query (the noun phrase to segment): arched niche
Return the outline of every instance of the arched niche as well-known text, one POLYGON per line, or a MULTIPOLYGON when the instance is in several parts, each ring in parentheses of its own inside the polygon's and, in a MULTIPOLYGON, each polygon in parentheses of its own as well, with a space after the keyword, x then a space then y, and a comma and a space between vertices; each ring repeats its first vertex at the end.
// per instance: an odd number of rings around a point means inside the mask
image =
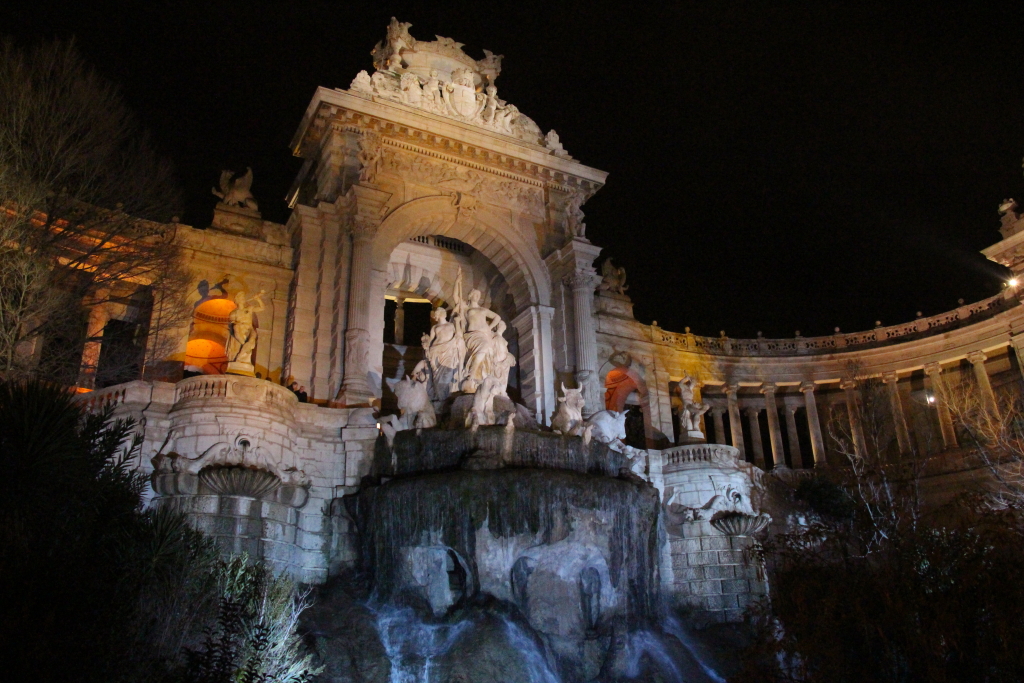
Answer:
POLYGON ((653 423, 650 402, 650 393, 644 375, 644 368, 627 353, 615 353, 602 367, 599 373, 604 391, 605 409, 618 411, 629 410, 632 406, 639 410, 642 421, 642 444, 640 436, 631 430, 631 419, 627 414, 627 443, 638 448, 656 447, 664 437, 655 428, 653 423))
MULTIPOLYGON (((225 352, 229 331, 229 316, 237 307, 236 303, 226 296, 207 298, 196 305, 193 312, 184 360, 186 371, 190 374, 225 374, 228 361, 225 352)), ((253 326, 258 330, 259 324, 257 316, 253 315, 253 326)), ((255 347, 251 362, 255 363, 255 347)))
POLYGON ((373 253, 374 270, 386 271, 394 249, 400 244, 416 237, 437 235, 456 239, 471 246, 488 259, 503 276, 515 301, 517 310, 521 312, 531 304, 550 305, 551 295, 550 275, 535 244, 526 236, 520 235, 508 212, 503 216, 482 205, 472 212, 458 207, 451 196, 440 195, 416 199, 400 206, 384 219, 374 240, 373 253))
MULTIPOLYGON (((392 211, 382 222, 375 235, 371 251, 375 283, 370 300, 366 302, 370 335, 371 366, 367 378, 371 387, 381 386, 382 374, 383 337, 384 321, 384 296, 388 287, 394 280, 390 274, 392 254, 399 245, 420 237, 438 236, 458 240, 470 246, 491 264, 504 281, 511 303, 507 322, 517 330, 519 341, 520 377, 523 385, 522 398, 542 422, 554 411, 554 375, 551 342, 551 286, 550 275, 532 236, 526 235, 514 224, 512 215, 481 204, 468 208, 468 198, 462 197, 461 207, 451 195, 439 195, 412 200, 392 211)), ((447 300, 453 284, 449 276, 448 282, 440 281, 431 299, 447 300)), ((464 295, 475 286, 464 281, 464 295)))

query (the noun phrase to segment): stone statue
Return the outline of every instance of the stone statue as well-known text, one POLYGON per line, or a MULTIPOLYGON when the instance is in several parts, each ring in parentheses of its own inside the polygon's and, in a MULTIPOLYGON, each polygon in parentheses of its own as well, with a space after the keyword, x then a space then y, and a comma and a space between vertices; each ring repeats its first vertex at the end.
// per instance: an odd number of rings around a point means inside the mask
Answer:
POLYGON ((393 101, 503 133, 537 145, 547 145, 554 155, 570 158, 558 142, 556 133, 546 138, 534 122, 513 106, 498 98, 495 81, 500 73, 502 56, 484 49, 484 59, 475 60, 463 51, 463 44, 446 37, 437 36, 435 41, 419 41, 409 33, 410 24, 392 19, 385 39, 377 43, 372 53, 375 74, 360 72, 350 85, 350 92, 363 97, 373 97, 393 101), (464 66, 452 69, 448 66, 434 68, 438 64, 451 64, 452 59, 464 66))
POLYGON ((628 288, 626 284, 626 270, 622 267, 615 267, 610 257, 602 265, 602 281, 598 287, 598 291, 607 291, 611 293, 623 295, 628 288))
POLYGON ((262 300, 265 291, 261 290, 253 298, 247 299, 244 291, 238 292, 235 297, 236 308, 229 315, 229 334, 226 346, 225 353, 230 363, 250 364, 251 354, 257 342, 258 332, 253 323, 254 314, 264 311, 264 304, 262 300))
POLYGON ((457 390, 462 379, 462 369, 466 353, 466 346, 463 336, 459 332, 455 324, 448 322, 446 309, 438 308, 431 313, 433 325, 429 333, 422 336, 421 341, 432 378, 432 387, 435 400, 444 401, 452 391, 457 390))
POLYGON ((570 158, 570 156, 561 143, 559 136, 555 130, 550 130, 545 137, 545 146, 550 150, 553 155, 564 158, 570 158))
MULTIPOLYGON (((587 198, 585 193, 578 190, 570 191, 566 206, 566 226, 570 235, 574 237, 585 237, 586 224, 583 222, 584 216, 581 207, 587 198)), ((555 137, 557 142, 557 134, 555 137)))
POLYGON ((552 430, 557 433, 575 436, 582 435, 585 427, 582 415, 582 411, 585 406, 582 388, 568 389, 563 382, 561 386, 563 396, 558 398, 558 406, 551 422, 552 430))
POLYGON ((688 431, 690 436, 698 436, 703 437, 700 427, 700 417, 709 410, 710 406, 705 402, 698 403, 694 401, 694 393, 698 383, 686 373, 683 378, 679 383, 679 388, 682 405, 679 415, 681 429, 688 431))
MULTIPOLYGON (((494 375, 496 352, 502 352, 503 341, 502 335, 506 326, 498 315, 480 304, 482 293, 475 289, 470 293, 468 302, 462 302, 455 311, 465 322, 465 342, 467 356, 465 366, 465 372, 461 388, 465 393, 473 393, 485 377, 494 375)), ((504 345, 505 355, 507 355, 507 345, 504 345)), ((502 383, 502 393, 506 385, 502 383)))
POLYGON ((254 211, 258 211, 258 206, 250 190, 253 179, 252 169, 247 167, 247 171, 243 176, 233 179, 234 173, 229 170, 222 170, 219 183, 220 191, 214 188, 211 193, 220 198, 222 203, 228 206, 235 206, 250 209, 254 211))

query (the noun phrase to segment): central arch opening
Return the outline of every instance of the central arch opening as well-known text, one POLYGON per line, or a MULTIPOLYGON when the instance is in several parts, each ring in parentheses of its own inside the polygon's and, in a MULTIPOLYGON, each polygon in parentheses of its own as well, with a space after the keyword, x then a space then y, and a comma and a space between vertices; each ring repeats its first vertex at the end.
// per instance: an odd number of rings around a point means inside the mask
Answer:
POLYGON ((505 323, 503 337, 517 362, 509 371, 508 394, 513 401, 521 402, 518 335, 512 322, 517 312, 508 284, 496 267, 484 254, 468 244, 450 237, 431 235, 415 237, 396 246, 390 257, 383 306, 383 322, 380 335, 381 345, 381 413, 386 414, 397 412, 397 398, 394 393, 394 386, 407 375, 411 375, 418 364, 426 358, 424 343, 434 323, 430 317, 437 308, 444 308, 447 321, 452 319, 456 293, 460 287, 463 301, 467 300, 474 289, 481 293, 480 305, 496 313, 505 323))

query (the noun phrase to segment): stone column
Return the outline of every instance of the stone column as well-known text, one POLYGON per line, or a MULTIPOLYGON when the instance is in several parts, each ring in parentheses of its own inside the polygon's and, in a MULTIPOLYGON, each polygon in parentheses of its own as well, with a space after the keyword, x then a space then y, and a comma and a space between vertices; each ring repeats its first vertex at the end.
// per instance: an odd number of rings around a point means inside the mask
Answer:
POLYGON ((911 445, 908 428, 906 423, 905 416, 898 388, 898 376, 896 372, 884 374, 881 381, 888 387, 889 400, 899 448, 901 453, 906 454, 911 451, 911 445))
POLYGON ((732 445, 739 450, 740 458, 744 459, 745 451, 743 433, 740 412, 737 399, 738 391, 738 385, 734 384, 726 385, 725 390, 727 397, 727 403, 730 420, 730 429, 732 441, 732 445))
POLYGON ((712 416, 715 434, 716 443, 725 444, 726 442, 724 431, 723 410, 717 407, 711 409, 712 416))
POLYGON ((806 413, 814 463, 815 467, 821 467, 826 465, 826 453, 822 436, 814 391, 816 386, 813 381, 805 381, 799 387, 805 398, 806 413))
POLYGON ((536 304, 532 304, 512 321, 518 332, 521 393, 525 405, 534 410, 537 421, 541 424, 549 424, 555 408, 555 389, 551 323, 553 312, 553 307, 536 304))
MULTIPOLYGON (((110 313, 106 304, 102 303, 90 306, 89 311, 86 338, 81 358, 78 385, 85 388, 95 388, 96 375, 98 370, 99 361, 105 328, 110 318, 110 313)), ((97 300, 109 296, 105 291, 96 295, 97 300)))
POLYGON ((603 409, 602 393, 598 384, 596 330, 593 306, 594 292, 601 279, 592 267, 578 267, 573 274, 566 277, 564 282, 571 288, 573 295, 573 317, 575 337, 576 377, 579 386, 583 387, 585 401, 584 416, 587 417, 603 409))
POLYGON ((349 203, 351 213, 349 218, 352 240, 348 312, 345 336, 344 379, 336 403, 345 406, 368 405, 375 395, 368 382, 371 343, 370 334, 371 324, 372 298, 376 293, 383 297, 383 292, 375 292, 373 286, 373 241, 380 226, 381 209, 391 194, 369 187, 354 185, 350 188, 349 203))
POLYGON ((752 453, 754 464, 763 470, 766 469, 766 465, 759 422, 758 418, 760 412, 760 408, 748 408, 747 411, 748 424, 750 428, 752 453))
POLYGON ((404 298, 398 297, 396 299, 396 306, 394 326, 394 336, 396 345, 404 345, 404 319, 405 315, 404 308, 404 298))
POLYGON ((1022 373, 1022 377, 1024 377, 1024 333, 1020 333, 1010 337, 1010 344, 1015 354, 1019 371, 1022 373))
POLYGON ((787 433, 789 442, 792 465, 795 468, 803 467, 803 461, 795 417, 796 406, 784 405, 787 427, 787 433))
POLYGON ((949 449, 958 447, 953 421, 946 402, 948 397, 945 392, 941 376, 941 365, 937 361, 924 366, 925 373, 929 380, 932 395, 938 416, 944 447, 949 449))
POLYGON ((776 384, 767 381, 763 386, 761 392, 765 398, 765 408, 767 416, 773 461, 773 468, 786 467, 784 447, 776 399, 776 384))
POLYGON ((989 376, 985 367, 985 361, 987 357, 982 351, 975 351, 967 354, 966 358, 972 365, 981 400, 991 415, 998 416, 998 409, 994 393, 989 376))
POLYGON ((859 457, 865 457, 866 453, 866 442, 864 434, 862 421, 857 393, 857 383, 853 380, 846 380, 841 383, 841 388, 844 389, 851 432, 855 454, 859 457))

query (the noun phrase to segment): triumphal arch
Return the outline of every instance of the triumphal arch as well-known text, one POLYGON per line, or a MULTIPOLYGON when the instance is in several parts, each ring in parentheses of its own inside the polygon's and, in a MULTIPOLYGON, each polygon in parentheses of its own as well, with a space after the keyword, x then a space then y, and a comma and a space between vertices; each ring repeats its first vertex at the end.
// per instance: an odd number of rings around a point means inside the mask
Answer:
POLYGON ((291 145, 305 162, 289 197, 294 212, 289 225, 297 255, 291 321, 286 334, 285 375, 309 378, 312 391, 338 407, 368 405, 386 391, 384 361, 385 298, 426 300, 435 306, 450 305, 459 280, 466 291, 481 290, 484 304, 512 323, 504 333, 517 356, 517 397, 543 421, 555 410, 556 370, 570 368, 568 380, 594 384, 588 393, 590 412, 600 409, 592 294, 598 280, 592 263, 600 250, 586 239, 581 207, 603 184, 607 174, 575 161, 562 147, 554 130, 544 134, 534 121, 498 96, 502 57, 489 52, 476 61, 451 39, 417 40, 409 32, 410 25, 392 20, 386 39, 374 48, 374 75, 360 71, 348 90, 318 88, 291 145))

